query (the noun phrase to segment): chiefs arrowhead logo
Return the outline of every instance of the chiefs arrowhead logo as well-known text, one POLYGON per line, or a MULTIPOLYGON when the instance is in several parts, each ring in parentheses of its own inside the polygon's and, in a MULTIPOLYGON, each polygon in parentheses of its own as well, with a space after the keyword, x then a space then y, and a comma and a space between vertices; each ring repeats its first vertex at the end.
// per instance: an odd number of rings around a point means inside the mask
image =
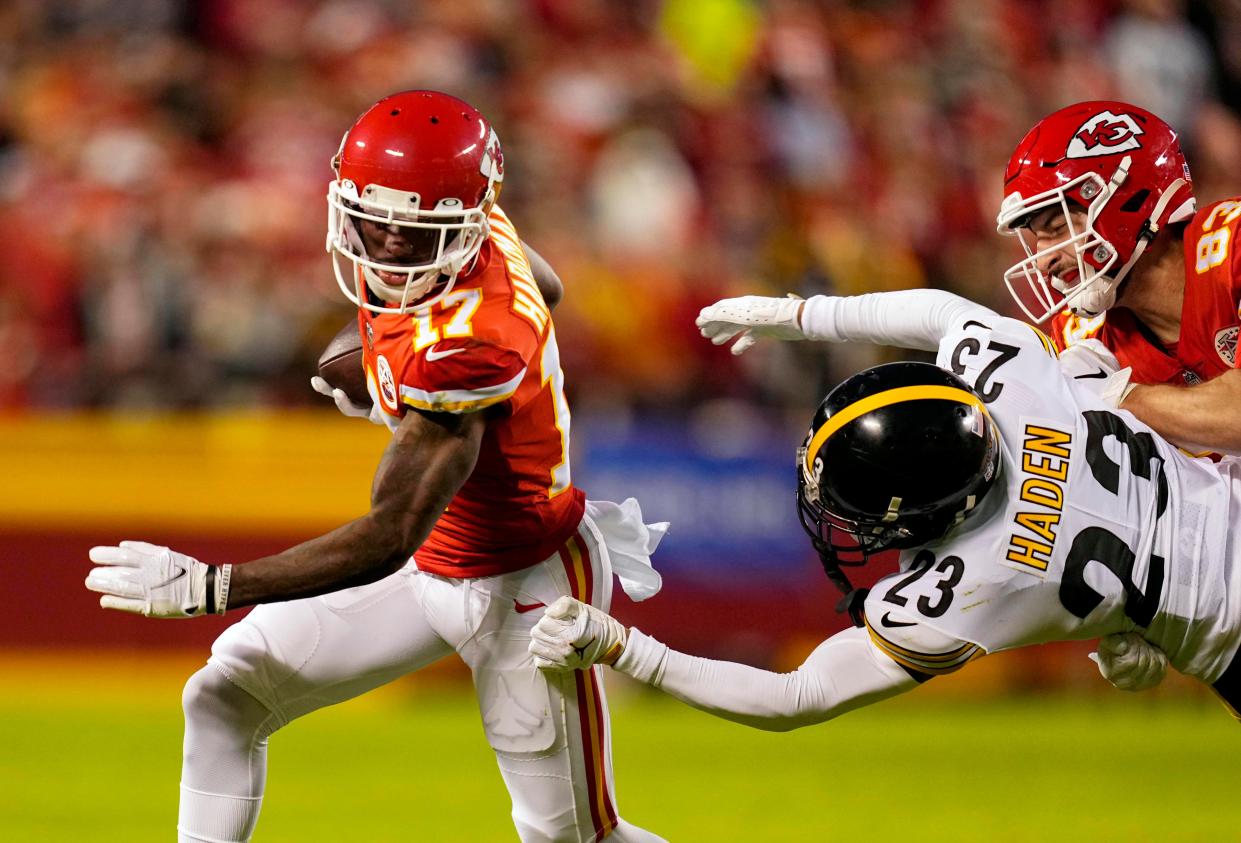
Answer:
POLYGON ((501 183, 504 173, 504 162, 503 153, 496 132, 492 129, 489 135, 480 166, 481 173, 490 180, 501 183))
POLYGON ((399 408, 397 390, 392 370, 389 363, 383 355, 378 355, 376 363, 380 396, 384 407, 392 413, 396 413, 399 408))
POLYGON ((1140 148, 1139 136, 1145 132, 1132 116, 1127 114, 1117 115, 1107 110, 1093 116, 1076 131, 1069 142, 1066 152, 1066 158, 1091 157, 1114 154, 1140 148))

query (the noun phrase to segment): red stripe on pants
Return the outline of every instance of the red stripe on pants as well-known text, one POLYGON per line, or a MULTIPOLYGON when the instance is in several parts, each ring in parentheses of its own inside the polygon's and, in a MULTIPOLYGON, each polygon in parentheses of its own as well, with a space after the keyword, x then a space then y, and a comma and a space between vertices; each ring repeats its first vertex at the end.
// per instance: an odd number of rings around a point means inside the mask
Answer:
MULTIPOLYGON (((578 713, 583 738, 589 809, 597 840, 616 828, 617 817, 608 786, 605 756, 607 724, 603 715, 602 690, 597 668, 586 671, 575 671, 574 676, 578 699, 578 713), (592 714, 596 729, 591 728, 592 714)), ((565 567, 572 596, 584 603, 592 603, 594 587, 593 565, 588 546, 576 534, 559 553, 565 567)))

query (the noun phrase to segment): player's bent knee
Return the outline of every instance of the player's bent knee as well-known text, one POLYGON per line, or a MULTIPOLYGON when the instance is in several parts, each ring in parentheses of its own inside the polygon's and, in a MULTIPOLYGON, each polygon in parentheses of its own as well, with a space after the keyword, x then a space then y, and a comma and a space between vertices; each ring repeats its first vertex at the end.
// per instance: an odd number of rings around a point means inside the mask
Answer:
POLYGON ((584 821, 589 822, 589 817, 579 811, 568 759, 568 748, 562 744, 554 751, 547 753, 518 753, 496 752, 497 762, 513 801, 511 817, 522 843, 561 843, 566 840, 575 843, 591 839, 594 829, 580 825, 584 821))
POLYGON ((191 676, 183 689, 182 706, 187 726, 224 726, 226 731, 234 731, 251 736, 261 727, 273 729, 278 721, 269 709, 253 696, 228 679, 219 669, 208 664, 191 676))
POLYGON ((234 684, 217 668, 209 664, 187 680, 182 699, 185 721, 182 768, 182 796, 179 825, 183 829, 210 830, 202 839, 237 840, 247 839, 257 815, 264 787, 266 739, 278 721, 258 700, 234 684))

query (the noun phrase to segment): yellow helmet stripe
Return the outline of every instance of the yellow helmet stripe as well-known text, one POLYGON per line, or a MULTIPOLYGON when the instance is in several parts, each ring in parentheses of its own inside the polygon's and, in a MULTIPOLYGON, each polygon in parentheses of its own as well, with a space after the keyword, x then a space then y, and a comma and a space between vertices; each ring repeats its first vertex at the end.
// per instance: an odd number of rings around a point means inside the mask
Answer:
POLYGON ((839 429, 855 419, 873 410, 899 403, 918 400, 949 400, 975 407, 986 413, 983 403, 975 394, 959 388, 939 385, 919 385, 891 389, 862 399, 848 406, 828 419, 812 438, 806 450, 806 472, 813 472, 813 459, 826 440, 839 429))

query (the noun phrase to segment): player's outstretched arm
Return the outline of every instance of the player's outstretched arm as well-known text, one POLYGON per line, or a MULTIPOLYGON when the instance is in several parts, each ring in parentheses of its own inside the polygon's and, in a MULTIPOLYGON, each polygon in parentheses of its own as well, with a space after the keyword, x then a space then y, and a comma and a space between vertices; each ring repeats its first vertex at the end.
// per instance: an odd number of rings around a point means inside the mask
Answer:
POLYGON ((613 667, 713 715, 764 730, 786 731, 826 720, 909 690, 917 684, 910 674, 874 648, 863 629, 850 628, 823 642, 795 672, 780 674, 736 663, 694 657, 674 650, 635 629, 627 630, 603 611, 564 596, 551 605, 531 633, 530 651, 539 667, 554 670, 571 670, 614 660, 613 667))
POLYGON ((1164 385, 1139 385, 1134 387, 1120 405, 1169 441, 1194 453, 1208 450, 1226 454, 1241 454, 1241 425, 1237 409, 1241 404, 1241 370, 1230 370, 1207 382, 1187 387, 1164 385))
POLYGON ((209 566, 169 549, 141 543, 123 543, 119 548, 93 548, 89 556, 98 565, 87 578, 87 588, 102 593, 101 606, 157 617, 191 617, 256 604, 306 597, 375 581, 399 569, 429 534, 437 519, 473 470, 487 421, 485 413, 425 414, 411 411, 401 420, 382 458, 374 480, 370 512, 327 534, 277 554, 242 565, 209 566))
POLYGON ((734 340, 732 354, 741 354, 762 337, 784 340, 810 340, 830 342, 861 342, 935 351, 943 337, 971 318, 989 324, 1001 318, 989 309, 943 290, 912 290, 845 297, 815 296, 807 300, 754 296, 724 299, 703 309, 695 321, 702 335, 719 346, 734 340))

